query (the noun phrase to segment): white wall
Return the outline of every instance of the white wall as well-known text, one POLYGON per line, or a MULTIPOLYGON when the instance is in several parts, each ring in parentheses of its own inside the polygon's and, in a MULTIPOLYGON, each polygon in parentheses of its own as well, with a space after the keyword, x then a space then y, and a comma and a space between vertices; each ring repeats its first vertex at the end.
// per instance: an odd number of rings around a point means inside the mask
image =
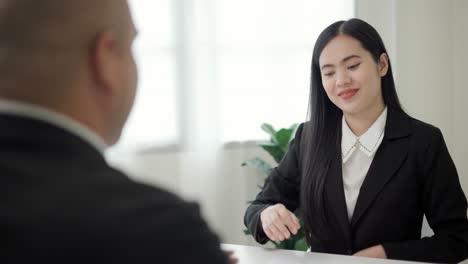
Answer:
POLYGON ((438 127, 442 130, 450 152, 456 164, 465 192, 468 192, 468 141, 466 137, 468 133, 468 118, 464 103, 468 98, 468 94, 465 87, 467 83, 464 79, 468 73, 467 59, 468 35, 466 28, 468 24, 468 1, 460 0, 390 0, 386 1, 364 0, 357 0, 357 16, 368 21, 380 31, 387 43, 390 43, 389 52, 393 64, 398 93, 404 108, 413 116, 438 127))
MULTIPOLYGON (((468 194, 468 140, 464 138, 468 133, 468 117, 464 105, 468 98, 466 77, 468 73, 468 50, 468 34, 465 28, 468 23, 468 0, 356 0, 357 16, 366 20, 377 28, 386 43, 394 68, 398 93, 405 109, 415 117, 438 126, 444 134, 450 151, 458 169, 464 189, 468 194)), ((216 191, 210 190, 212 196, 208 202, 206 197, 199 199, 205 216, 210 225, 220 234, 223 242, 242 244, 254 244, 252 239, 243 235, 243 214, 248 200, 252 199, 257 191, 256 184, 262 182, 262 176, 251 169, 239 167, 244 160, 257 156, 268 158, 265 153, 251 144, 240 144, 222 149, 217 165, 219 174, 208 177, 216 182, 195 184, 192 188, 202 188, 215 185, 216 191)), ((187 153, 177 152, 148 154, 134 157, 114 157, 111 162, 124 169, 137 180, 162 186, 187 198, 193 199, 182 176, 183 172, 191 169, 183 167, 187 153)))
POLYGON ((453 7, 453 20, 454 26, 453 45, 454 49, 452 55, 454 59, 453 76, 453 103, 452 107, 453 119, 453 130, 452 134, 453 138, 451 148, 454 160, 456 164, 466 193, 468 192, 468 113, 467 109, 468 93, 468 49, 468 32, 466 28, 468 24, 468 1, 462 0, 455 0, 453 7))

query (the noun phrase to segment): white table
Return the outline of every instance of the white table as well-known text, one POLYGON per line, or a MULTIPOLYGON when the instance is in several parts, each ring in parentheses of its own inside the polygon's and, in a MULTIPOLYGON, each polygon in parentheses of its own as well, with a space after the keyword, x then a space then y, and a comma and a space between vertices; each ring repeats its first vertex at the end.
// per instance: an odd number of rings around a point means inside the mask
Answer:
POLYGON ((305 252, 289 250, 267 249, 259 247, 228 244, 221 244, 222 249, 227 250, 234 250, 234 256, 239 259, 238 264, 300 264, 313 263, 336 264, 365 264, 369 263, 384 264, 399 264, 422 263, 420 262, 412 262, 370 258, 358 257, 339 255, 305 252))

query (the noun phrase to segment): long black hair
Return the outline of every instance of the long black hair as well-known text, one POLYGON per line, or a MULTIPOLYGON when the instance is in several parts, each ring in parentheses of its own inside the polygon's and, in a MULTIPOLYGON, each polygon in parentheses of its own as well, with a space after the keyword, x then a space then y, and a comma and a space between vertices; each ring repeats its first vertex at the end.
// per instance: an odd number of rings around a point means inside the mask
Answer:
MULTIPOLYGON (((302 160, 301 211, 304 224, 306 240, 310 244, 312 238, 319 241, 328 240, 331 234, 331 229, 328 225, 327 216, 324 205, 324 186, 333 160, 338 158, 341 163, 341 126, 342 111, 330 101, 323 87, 319 63, 319 59, 323 49, 332 39, 339 35, 345 35, 350 36, 359 41, 364 49, 370 52, 375 62, 379 62, 381 55, 387 52, 382 40, 376 30, 369 24, 359 19, 351 19, 347 21, 339 21, 332 24, 322 31, 315 44, 312 58, 311 69, 309 108, 310 121, 305 124, 302 135, 301 143, 302 160)), ((395 111, 403 112, 396 91, 391 66, 389 59, 387 74, 381 78, 382 93, 384 104, 395 111)))

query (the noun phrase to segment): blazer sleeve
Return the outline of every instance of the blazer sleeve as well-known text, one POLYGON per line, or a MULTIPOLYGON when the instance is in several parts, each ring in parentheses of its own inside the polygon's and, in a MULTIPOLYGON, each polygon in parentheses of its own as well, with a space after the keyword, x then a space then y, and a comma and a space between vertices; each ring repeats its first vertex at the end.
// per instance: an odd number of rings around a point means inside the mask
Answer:
POLYGON ((428 222, 434 232, 433 237, 426 237, 419 240, 396 243, 384 243, 383 246, 389 258, 400 259, 425 261, 430 262, 458 262, 468 258, 468 236, 467 203, 466 198, 460 185, 459 178, 454 163, 451 158, 441 132, 438 128, 435 139, 430 149, 424 154, 429 156, 424 167, 428 168, 423 185, 421 195, 421 202, 428 222))
POLYGON ((295 137, 290 144, 289 149, 277 167, 273 169, 270 175, 268 176, 262 189, 251 203, 246 210, 244 217, 244 223, 257 242, 264 244, 269 240, 262 228, 260 220, 260 215, 263 210, 269 206, 274 204, 281 203, 289 210, 293 212, 299 207, 300 179, 300 169, 298 160, 300 141, 304 124, 301 124, 298 128, 295 137))

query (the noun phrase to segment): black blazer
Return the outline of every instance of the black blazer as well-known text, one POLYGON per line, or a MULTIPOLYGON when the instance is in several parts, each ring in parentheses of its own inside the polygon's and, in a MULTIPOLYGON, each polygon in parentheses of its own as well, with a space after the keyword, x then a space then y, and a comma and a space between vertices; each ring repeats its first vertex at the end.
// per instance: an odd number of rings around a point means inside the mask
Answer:
MULTIPOLYGON (((330 229, 335 231, 334 237, 326 241, 311 241, 311 251, 341 254, 352 254, 358 251, 382 243, 388 258, 395 259, 437 262, 458 262, 468 257, 468 235, 467 202, 460 185, 456 169, 448 151, 442 135, 438 128, 412 118, 389 108, 388 112, 384 138, 375 156, 361 188, 352 219, 348 220, 342 180, 342 161, 339 157, 332 162, 332 168, 325 183, 324 194, 326 216, 330 229), (421 230, 424 213, 435 235, 431 237, 421 238, 421 230)), ((260 211, 273 204, 282 203, 292 212, 299 207, 302 160, 301 153, 301 132, 307 123, 300 126, 288 152, 277 168, 269 175, 262 190, 245 212, 244 223, 259 243, 266 243, 268 239, 263 231, 260 221, 260 211)))
POLYGON ((195 204, 190 204, 163 190, 133 182, 125 175, 109 166, 99 152, 81 139, 55 126, 39 121, 4 114, 0 114, 0 235, 2 262, 26 263, 68 263, 72 262, 89 263, 100 261, 107 263, 227 263, 227 259, 220 249, 218 238, 211 232, 199 214, 199 210, 195 204))

